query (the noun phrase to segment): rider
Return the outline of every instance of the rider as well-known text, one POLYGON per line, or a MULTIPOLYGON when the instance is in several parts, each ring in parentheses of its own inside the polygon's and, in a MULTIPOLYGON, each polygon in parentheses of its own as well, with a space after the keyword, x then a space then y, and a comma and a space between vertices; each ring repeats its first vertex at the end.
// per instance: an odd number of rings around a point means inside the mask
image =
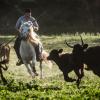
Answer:
MULTIPOLYGON (((35 18, 31 16, 31 9, 25 9, 25 14, 22 16, 18 18, 20 19, 18 19, 15 27, 18 32, 21 33, 20 26, 21 26, 23 22, 31 21, 33 23, 33 27, 34 31, 38 31, 39 30, 39 26, 35 18)), ((16 53, 19 60, 18 61, 16 64, 18 66, 22 64, 23 63, 19 52, 20 45, 21 41, 21 37, 19 33, 18 36, 15 42, 14 47, 16 53)), ((36 51, 38 54, 37 58, 38 60, 42 58, 38 58, 41 57, 41 52, 42 52, 39 46, 41 45, 37 45, 37 49, 36 50, 38 51, 36 51)))

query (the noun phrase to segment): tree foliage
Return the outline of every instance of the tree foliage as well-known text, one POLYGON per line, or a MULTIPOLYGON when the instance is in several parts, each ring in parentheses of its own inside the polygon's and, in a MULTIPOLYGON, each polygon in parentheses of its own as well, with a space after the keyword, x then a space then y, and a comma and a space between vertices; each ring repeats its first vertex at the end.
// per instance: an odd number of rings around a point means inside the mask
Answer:
POLYGON ((0 11, 1 15, 0 18, 0 22, 2 23, 0 27, 2 27, 1 29, 4 30, 3 28, 6 25, 10 28, 8 28, 6 29, 11 29, 11 27, 15 25, 16 21, 18 18, 19 15, 20 17, 23 13, 23 9, 27 7, 32 9, 32 13, 36 18, 39 22, 39 23, 41 30, 45 32, 46 31, 48 32, 52 30, 55 31, 59 31, 64 32, 72 30, 75 31, 100 31, 99 27, 100 25, 100 12, 99 14, 100 8, 100 0, 1 0, 0 3, 0 11), (12 16, 13 14, 13 18, 12 16), (4 24, 5 22, 5 25, 4 24))

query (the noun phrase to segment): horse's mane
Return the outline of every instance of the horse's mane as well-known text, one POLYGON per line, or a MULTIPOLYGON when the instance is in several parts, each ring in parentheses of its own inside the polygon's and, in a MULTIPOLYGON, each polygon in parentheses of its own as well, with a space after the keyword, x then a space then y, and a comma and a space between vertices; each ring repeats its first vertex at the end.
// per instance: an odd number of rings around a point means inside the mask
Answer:
POLYGON ((21 27, 20 28, 21 32, 20 35, 24 41, 25 40, 38 44, 36 43, 40 42, 39 37, 36 33, 33 28, 33 25, 31 21, 27 21, 29 22, 22 23, 21 27))

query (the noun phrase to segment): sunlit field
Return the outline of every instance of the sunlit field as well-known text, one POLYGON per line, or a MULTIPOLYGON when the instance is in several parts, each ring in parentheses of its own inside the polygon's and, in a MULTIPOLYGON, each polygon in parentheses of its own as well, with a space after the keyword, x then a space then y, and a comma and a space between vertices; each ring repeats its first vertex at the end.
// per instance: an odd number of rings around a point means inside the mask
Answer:
MULTIPOLYGON (((3 84, 0 78, 0 100, 100 100, 100 78, 94 74, 93 73, 92 71, 87 71, 84 69, 85 76, 82 79, 80 86, 80 88, 78 89, 75 82, 65 82, 63 78, 62 72, 59 70, 57 65, 53 62, 52 68, 47 65, 49 64, 43 63, 43 79, 39 79, 41 78, 38 76, 36 76, 33 80, 32 78, 27 71, 27 70, 25 66, 26 65, 16 66, 17 58, 15 52, 13 48, 14 43, 14 39, 11 43, 10 41, 11 50, 10 55, 10 61, 8 65, 9 66, 8 70, 3 72, 6 79, 7 79, 8 83, 7 85, 3 85, 3 84)), ((65 43, 65 40, 72 45, 79 43, 81 44, 81 40, 79 34, 70 35, 68 32, 67 34, 53 35, 54 34, 48 35, 40 35, 41 40, 43 44, 44 48, 47 52, 49 52, 53 49, 58 49, 63 48, 63 53, 67 52, 71 53, 72 51, 72 49, 68 47, 65 43)), ((92 46, 100 45, 100 35, 99 33, 95 34, 91 33, 93 34, 87 33, 88 34, 82 33, 81 35, 83 39, 84 43, 88 43, 89 47, 92 46)), ((15 36, 1 36, 0 39, 1 43, 6 43, 11 40, 15 36)), ((69 76, 73 78, 77 78, 74 72, 72 71, 70 74, 69 72, 69 76)), ((36 65, 37 72, 40 73, 39 66, 39 62, 37 62, 36 65)))

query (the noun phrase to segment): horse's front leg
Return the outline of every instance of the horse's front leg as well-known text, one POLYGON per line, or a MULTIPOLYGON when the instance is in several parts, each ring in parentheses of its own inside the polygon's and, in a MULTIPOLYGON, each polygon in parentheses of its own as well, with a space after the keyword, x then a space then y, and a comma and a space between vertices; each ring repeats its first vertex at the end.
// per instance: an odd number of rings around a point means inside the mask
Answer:
POLYGON ((26 63, 23 61, 27 69, 27 70, 32 77, 33 78, 35 78, 35 73, 33 72, 31 67, 30 64, 26 63))
POLYGON ((35 76, 39 76, 38 75, 37 71, 36 73, 35 62, 34 62, 30 63, 30 64, 33 74, 34 72, 35 76))
POLYGON ((40 62, 40 79, 44 78, 43 77, 42 68, 42 59, 40 62))

